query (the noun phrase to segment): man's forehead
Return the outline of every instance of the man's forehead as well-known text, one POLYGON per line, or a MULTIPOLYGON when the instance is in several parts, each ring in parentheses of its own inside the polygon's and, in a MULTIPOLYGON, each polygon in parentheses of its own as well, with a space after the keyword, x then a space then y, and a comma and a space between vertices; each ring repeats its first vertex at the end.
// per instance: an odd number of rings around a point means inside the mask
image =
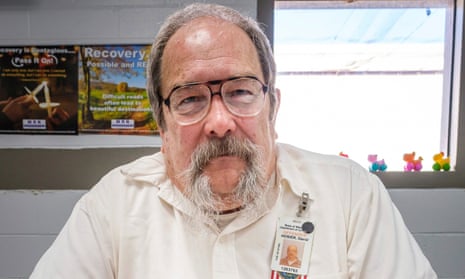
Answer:
POLYGON ((196 70, 207 76, 211 70, 218 74, 218 79, 228 78, 232 75, 245 74, 261 76, 261 69, 257 53, 253 51, 255 47, 252 41, 242 29, 231 23, 220 19, 209 17, 203 17, 191 21, 176 31, 168 42, 163 57, 162 65, 163 71, 168 79, 170 84, 165 84, 169 89, 176 84, 197 81, 204 81, 212 79, 214 77, 197 77, 196 70), (223 70, 231 69, 232 73, 225 73, 221 74, 212 67, 221 65, 223 70), (225 68, 226 64, 235 68, 225 68))
POLYGON ((196 29, 186 37, 186 43, 188 43, 190 45, 203 45, 213 39, 211 35, 211 33, 204 29, 196 29))
POLYGON ((181 39, 187 43, 200 44, 205 43, 209 40, 217 39, 232 33, 246 33, 236 25, 232 23, 222 19, 209 16, 205 16, 191 20, 185 24, 174 33, 172 37, 178 40, 182 40, 181 39))

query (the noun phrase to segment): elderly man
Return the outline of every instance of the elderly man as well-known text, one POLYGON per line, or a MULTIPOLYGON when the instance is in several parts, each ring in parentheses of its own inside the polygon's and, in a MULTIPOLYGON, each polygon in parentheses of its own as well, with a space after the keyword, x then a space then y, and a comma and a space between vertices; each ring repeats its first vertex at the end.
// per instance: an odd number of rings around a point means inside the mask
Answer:
POLYGON ((301 266, 301 262, 298 257, 298 247, 295 245, 289 245, 286 250, 286 256, 280 260, 280 265, 284 265, 293 267, 300 268, 301 266))
POLYGON ((195 3, 172 15, 162 27, 154 43, 148 69, 148 89, 163 144, 160 152, 140 159, 111 171, 78 202, 63 230, 36 266, 31 278, 271 278, 410 278, 436 278, 434 271, 407 229, 384 187, 378 178, 346 158, 321 155, 276 143, 275 121, 281 94, 275 87, 275 65, 269 43, 256 22, 222 6, 195 3), (301 268, 278 269, 280 251, 284 238, 301 242, 304 248, 301 268))

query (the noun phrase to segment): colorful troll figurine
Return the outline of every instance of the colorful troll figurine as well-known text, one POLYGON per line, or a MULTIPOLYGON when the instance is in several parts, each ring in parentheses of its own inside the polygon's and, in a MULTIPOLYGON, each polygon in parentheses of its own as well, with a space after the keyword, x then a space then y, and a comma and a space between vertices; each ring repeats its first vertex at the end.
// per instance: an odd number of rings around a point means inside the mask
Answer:
POLYGON ((408 153, 404 154, 403 159, 406 163, 406 164, 404 167, 404 171, 408 172, 411 171, 420 171, 422 168, 422 162, 423 158, 421 156, 416 159, 415 158, 415 152, 411 152, 413 153, 408 153))
POLYGON ((450 169, 450 158, 448 157, 444 158, 444 153, 442 152, 439 153, 434 155, 433 158, 434 162, 435 162, 432 167, 434 171, 442 171, 440 170, 449 171, 450 169))
POLYGON ((385 171, 387 168, 387 166, 384 160, 385 159, 379 160, 377 159, 377 155, 375 154, 371 154, 369 155, 368 156, 368 161, 371 163, 369 167, 369 171, 374 172, 380 172, 385 171))
POLYGON ((341 151, 339 154, 339 156, 347 158, 349 158, 348 154, 344 153, 341 151))

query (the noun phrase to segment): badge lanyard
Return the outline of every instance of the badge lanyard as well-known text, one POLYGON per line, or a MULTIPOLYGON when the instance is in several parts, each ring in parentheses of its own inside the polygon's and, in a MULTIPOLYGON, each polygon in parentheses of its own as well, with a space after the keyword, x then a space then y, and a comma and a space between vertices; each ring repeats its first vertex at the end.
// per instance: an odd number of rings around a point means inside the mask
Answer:
POLYGON ((307 279, 310 261, 314 232, 314 225, 309 218, 305 216, 308 209, 309 197, 308 193, 303 192, 301 196, 297 212, 295 217, 280 217, 278 221, 276 232, 276 237, 273 252, 271 266, 271 279, 307 279))

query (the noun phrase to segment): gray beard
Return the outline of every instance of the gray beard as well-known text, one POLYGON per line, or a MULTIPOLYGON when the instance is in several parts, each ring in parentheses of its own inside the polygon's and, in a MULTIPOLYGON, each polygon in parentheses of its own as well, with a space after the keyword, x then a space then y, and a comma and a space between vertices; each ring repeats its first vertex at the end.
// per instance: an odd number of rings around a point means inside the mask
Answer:
POLYGON ((192 155, 190 167, 180 175, 185 186, 184 194, 189 201, 194 205, 194 211, 191 212, 190 221, 196 226, 214 221, 219 217, 221 207, 226 204, 237 204, 241 205, 241 210, 245 216, 253 217, 262 212, 266 205, 266 193, 269 188, 267 184, 265 171, 260 148, 248 140, 242 140, 231 137, 221 139, 213 139, 199 146, 192 155), (235 156, 241 159, 246 163, 246 167, 241 175, 238 183, 233 192, 226 196, 221 196, 213 192, 209 177, 204 174, 203 170, 208 163, 213 159, 220 156, 235 156))

